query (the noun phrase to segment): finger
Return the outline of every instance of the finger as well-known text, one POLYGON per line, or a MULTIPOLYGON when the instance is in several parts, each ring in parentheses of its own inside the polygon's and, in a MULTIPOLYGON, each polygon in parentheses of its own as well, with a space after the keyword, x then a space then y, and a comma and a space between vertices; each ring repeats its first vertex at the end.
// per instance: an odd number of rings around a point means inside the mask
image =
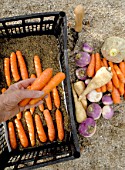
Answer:
POLYGON ((10 86, 11 89, 19 89, 26 88, 34 82, 35 78, 31 78, 29 79, 23 80, 10 86))
POLYGON ((34 82, 35 78, 28 78, 30 79, 23 80, 17 83, 16 85, 20 90, 23 86, 23 88, 26 88, 34 82))
POLYGON ((19 102, 24 99, 27 98, 38 98, 43 96, 44 94, 44 92, 43 91, 31 90, 23 89, 25 90, 19 90, 15 91, 15 95, 18 101, 19 102))
POLYGON ((24 107, 20 107, 20 111, 24 111, 30 108, 39 106, 39 105, 43 103, 43 100, 40 101, 33 105, 27 105, 24 107))

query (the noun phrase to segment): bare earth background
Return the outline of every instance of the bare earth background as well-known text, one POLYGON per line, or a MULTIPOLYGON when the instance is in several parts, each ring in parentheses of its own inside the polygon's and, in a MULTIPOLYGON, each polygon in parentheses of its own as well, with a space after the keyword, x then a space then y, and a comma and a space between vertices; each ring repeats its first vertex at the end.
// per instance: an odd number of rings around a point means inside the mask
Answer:
MULTIPOLYGON (((85 17, 84 21, 90 21, 90 26, 86 25, 83 25, 83 30, 80 34, 80 38, 77 45, 77 49, 81 44, 81 42, 87 41, 92 44, 96 51, 100 50, 100 48, 105 39, 110 36, 115 35, 125 38, 125 0, 84 0, 83 2, 80 0, 40 0, 42 1, 36 0, 19 0, 21 1, 13 0, 1 0, 0 5, 0 18, 18 15, 36 13, 36 12, 57 11, 65 11, 67 15, 68 21, 74 23, 73 16, 73 11, 76 5, 82 3, 85 9, 85 17)), ((81 157, 78 159, 42 168, 39 168, 39 170, 83 170, 125 170, 125 110, 125 102, 118 106, 115 106, 116 114, 112 120, 108 121, 101 118, 97 123, 97 132, 93 137, 89 139, 83 138, 82 145, 83 143, 83 149, 81 153, 81 157)))

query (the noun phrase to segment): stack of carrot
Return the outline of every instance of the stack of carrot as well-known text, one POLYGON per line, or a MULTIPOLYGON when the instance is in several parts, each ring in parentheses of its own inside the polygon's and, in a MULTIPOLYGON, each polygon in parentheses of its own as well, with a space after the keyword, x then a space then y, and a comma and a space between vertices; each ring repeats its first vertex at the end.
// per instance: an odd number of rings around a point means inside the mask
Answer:
POLYGON ((87 76, 91 78, 94 77, 95 73, 102 67, 104 66, 105 67, 111 67, 111 70, 113 74, 112 80, 109 83, 98 89, 95 89, 99 92, 104 92, 102 93, 109 92, 111 93, 114 104, 119 104, 121 102, 120 97, 124 95, 125 98, 125 62, 123 62, 123 61, 118 64, 114 63, 111 62, 106 60, 105 58, 101 58, 101 57, 99 53, 95 53, 94 55, 94 52, 91 56, 91 60, 88 66, 87 71, 87 76))
MULTIPOLYGON (((20 119, 22 118, 22 114, 21 112, 17 114, 17 118, 14 121, 14 123, 11 120, 8 124, 9 138, 12 149, 16 149, 17 147, 17 142, 15 130, 14 125, 15 124, 18 135, 20 142, 23 147, 28 147, 29 145, 29 140, 31 146, 35 146, 35 128, 38 135, 38 137, 41 142, 46 142, 48 137, 51 142, 56 139, 56 131, 55 129, 57 128, 58 138, 61 142, 63 140, 64 136, 63 117, 61 111, 59 110, 60 106, 60 98, 57 86, 60 82, 64 80, 65 76, 65 74, 61 72, 57 73, 53 78, 52 76, 53 70, 50 68, 48 68, 43 71, 42 72, 42 67, 39 56, 35 55, 34 58, 34 64, 36 75, 35 74, 31 74, 30 78, 36 78, 32 85, 28 87, 27 88, 27 89, 32 90, 43 90, 45 95, 43 96, 48 95, 45 99, 46 104, 46 108, 43 104, 39 105, 39 110, 42 111, 48 128, 48 135, 46 135, 42 122, 42 120, 39 114, 34 112, 36 108, 30 108, 30 111, 26 111, 24 114, 25 122, 27 126, 29 134, 28 133, 29 139, 28 138, 25 132, 25 130, 22 123, 20 119), (53 108, 53 101, 56 108, 55 115, 56 124, 56 128, 54 126, 53 119, 52 121, 51 111, 53 108), (35 114, 34 119, 33 121, 32 113, 33 114, 35 114), (52 90, 52 95, 51 93, 52 90), (35 126, 34 124, 35 121, 35 126)), ((10 58, 5 58, 4 61, 4 70, 6 82, 8 87, 12 84, 11 78, 11 72, 15 83, 16 82, 20 80, 23 79, 23 80, 28 78, 28 72, 25 61, 20 51, 15 52, 17 53, 12 52, 10 56, 10 58), (18 70, 18 65, 20 70, 19 72, 18 70)), ((25 99, 19 103, 22 107, 29 103, 33 104, 37 102, 43 98, 39 98, 37 99, 25 99)), ((2 93, 4 93, 6 89, 4 88, 3 87, 2 93)))
POLYGON ((64 138, 64 134, 63 119, 61 111, 58 109, 57 108, 55 112, 56 128, 54 125, 50 111, 47 109, 46 108, 43 112, 43 113, 46 123, 48 130, 47 135, 46 133, 43 125, 42 120, 39 114, 35 114, 34 119, 30 111, 26 111, 25 114, 25 119, 28 130, 28 137, 23 126, 22 122, 17 117, 14 121, 14 123, 11 121, 9 121, 8 125, 8 129, 10 144, 12 149, 16 149, 18 145, 17 142, 16 129, 18 134, 18 135, 21 145, 25 148, 29 146, 35 146, 36 142, 36 137, 35 135, 37 131, 37 134, 40 142, 45 143, 43 142, 47 142, 48 138, 51 142, 54 141, 56 138, 56 129, 57 127, 58 138, 61 142, 64 138), (15 123, 16 128, 15 130, 14 125, 15 123), (29 143, 30 140, 30 145, 29 143), (34 123, 35 121, 35 125, 34 123), (36 132, 35 131, 36 128, 36 132))

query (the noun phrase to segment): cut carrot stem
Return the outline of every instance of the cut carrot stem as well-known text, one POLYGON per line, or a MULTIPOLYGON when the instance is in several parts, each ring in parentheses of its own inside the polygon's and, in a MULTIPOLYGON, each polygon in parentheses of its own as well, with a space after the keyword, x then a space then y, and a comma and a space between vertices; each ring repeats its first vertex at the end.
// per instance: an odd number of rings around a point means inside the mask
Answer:
POLYGON ((87 68, 87 72, 86 72, 88 76, 89 77, 93 77, 95 73, 95 57, 94 52, 91 56, 91 60, 87 68))
POLYGON ((120 84, 119 89, 118 89, 121 96, 125 95, 124 94, 124 83, 120 82, 120 84))
POLYGON ((28 139, 25 132, 22 124, 21 121, 16 118, 15 120, 15 124, 17 129, 19 138, 20 140, 21 145, 26 148, 27 146, 28 148, 28 139))
POLYGON ((26 111, 25 114, 25 118, 28 129, 29 133, 30 143, 31 141, 31 146, 34 146, 35 144, 35 133, 34 128, 33 119, 31 114, 30 111, 26 111))
POLYGON ((17 57, 20 70, 21 76, 23 80, 28 78, 28 72, 26 66, 26 64, 22 55, 21 51, 16 51, 16 53, 17 57))
POLYGON ((47 107, 49 110, 52 110, 52 102, 50 93, 46 94, 48 95, 45 99, 47 107))
POLYGON ((17 119, 19 119, 19 121, 22 117, 22 113, 20 112, 17 114, 16 115, 17 119))
POLYGON ((48 109, 47 109, 43 111, 44 117, 47 125, 48 131, 48 135, 49 139, 51 142, 54 141, 55 137, 55 130, 52 118, 50 113, 48 109))
POLYGON ((9 122, 8 124, 8 128, 9 138, 10 144, 12 149, 16 149, 17 147, 16 135, 13 122, 9 122))
MULTIPOLYGON (((47 69, 43 71, 40 77, 36 78, 36 79, 30 87, 32 87, 29 89, 34 90, 40 90, 48 83, 52 76, 53 70, 52 68, 47 68, 47 69)), ((29 99, 26 99, 22 100, 19 104, 20 106, 24 106, 30 102, 28 101, 32 100, 28 98, 29 99)))
POLYGON ((115 64, 114 65, 114 70, 115 70, 118 77, 121 82, 125 83, 125 78, 119 67, 115 64))
POLYGON ((9 87, 11 83, 10 72, 10 59, 8 58, 4 58, 4 72, 7 85, 9 87))
POLYGON ((61 142, 64 138, 64 133, 63 120, 62 113, 57 109, 55 113, 55 117, 57 126, 58 136, 58 137, 61 142))
POLYGON ((39 56, 37 55, 34 56, 34 61, 35 69, 37 77, 39 77, 40 76, 42 72, 42 68, 39 56))
POLYGON ((51 79, 48 83, 42 90, 44 92, 43 96, 39 97, 41 98, 32 99, 29 103, 29 104, 33 105, 31 104, 36 104, 36 103, 44 98, 44 96, 46 96, 50 91, 51 93, 52 89, 59 85, 65 78, 65 74, 63 72, 59 72, 52 78, 51 79))
POLYGON ((52 88, 52 92, 54 103, 54 104, 56 107, 57 108, 61 107, 60 106, 60 99, 58 91, 56 87, 53 89, 52 88))
POLYGON ((119 65, 119 67, 125 78, 125 62, 120 62, 119 65))
POLYGON ((17 62, 17 58, 15 53, 13 51, 10 56, 10 63, 12 75, 14 79, 14 81, 18 81, 20 78, 19 72, 18 71, 17 62))
POLYGON ((113 64, 112 62, 108 62, 110 67, 111 67, 111 70, 113 74, 112 80, 113 84, 116 88, 119 88, 119 80, 117 75, 114 69, 113 64))
POLYGON ((120 94, 117 88, 113 86, 113 89, 111 93, 114 104, 118 104, 121 103, 120 96, 120 94))
POLYGON ((38 135, 39 138, 41 142, 46 142, 47 141, 47 137, 45 133, 41 119, 39 115, 37 114, 35 114, 35 122, 36 128, 38 135))

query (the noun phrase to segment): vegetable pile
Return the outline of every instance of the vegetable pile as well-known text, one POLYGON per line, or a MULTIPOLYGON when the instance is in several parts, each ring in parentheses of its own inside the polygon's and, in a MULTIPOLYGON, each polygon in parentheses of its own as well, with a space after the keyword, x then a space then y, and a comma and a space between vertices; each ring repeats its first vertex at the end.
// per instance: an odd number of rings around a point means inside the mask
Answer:
MULTIPOLYGON (((105 119, 111 119, 114 115, 113 105, 116 104, 120 104, 121 102, 121 97, 125 96, 125 63, 121 57, 118 63, 118 56, 116 56, 116 63, 114 57, 113 60, 114 62, 111 61, 112 57, 110 57, 107 53, 107 56, 102 51, 102 54, 93 52, 94 50, 89 44, 85 43, 84 43, 82 48, 84 50, 79 52, 75 55, 76 69, 76 76, 77 80, 76 81, 72 83, 72 88, 75 105, 75 108, 76 120, 79 124, 79 126, 78 130, 80 134, 81 135, 85 137, 91 137, 96 131, 96 120, 100 118, 101 116, 105 119)), ((105 51, 110 49, 105 48, 108 46, 107 44, 110 39, 110 38, 106 41, 106 46, 104 42, 104 44, 101 50, 105 49, 105 51)), ((116 40, 111 39, 111 40, 116 43, 116 40)), ((117 41, 119 40, 120 41, 122 39, 117 39, 117 41)), ((124 43, 124 41, 121 42, 124 43)), ((120 51, 119 54, 120 56, 120 51)))
MULTIPOLYGON (((12 149, 16 149, 18 146, 17 139, 18 137, 23 148, 29 147, 30 146, 34 147, 36 144, 36 132, 40 142, 43 143, 49 141, 51 142, 58 139, 61 142, 64 138, 64 129, 63 114, 61 110, 60 109, 61 104, 60 97, 58 89, 58 85, 65 79, 65 73, 61 72, 56 73, 53 77, 53 69, 51 68, 47 68, 43 71, 42 72, 42 67, 39 56, 35 55, 34 58, 34 66, 36 74, 31 74, 30 78, 36 78, 34 82, 29 86, 26 88, 29 90, 42 90, 44 91, 44 95, 39 98, 35 99, 25 99, 20 102, 20 106, 24 106, 29 103, 32 104, 36 103, 38 101, 43 99, 46 94, 47 96, 45 99, 46 104, 47 108, 44 107, 44 103, 39 106, 39 110, 43 113, 43 117, 39 114, 35 112, 35 108, 31 108, 22 113, 21 112, 16 115, 16 118, 14 118, 8 122, 8 129, 10 144, 12 149), (52 117, 51 112, 53 109, 53 105, 56 109, 55 110, 54 118, 52 117), (23 116, 24 117, 26 128, 27 126, 27 132, 23 125, 22 120, 23 116), (46 121, 47 131, 43 125, 43 121, 46 121), (56 126, 54 123, 53 119, 55 119, 56 126), (56 134, 57 131, 57 136, 56 134)), ((24 58, 21 52, 22 51, 16 51, 16 53, 12 52, 10 56, 10 58, 4 58, 4 71, 6 82, 8 87, 12 84, 11 73, 15 83, 16 82, 20 80, 23 79, 23 80, 29 78, 28 72, 24 58), (18 69, 19 67, 20 71, 18 69)), ((6 88, 2 88, 2 93, 6 92, 6 88)))

